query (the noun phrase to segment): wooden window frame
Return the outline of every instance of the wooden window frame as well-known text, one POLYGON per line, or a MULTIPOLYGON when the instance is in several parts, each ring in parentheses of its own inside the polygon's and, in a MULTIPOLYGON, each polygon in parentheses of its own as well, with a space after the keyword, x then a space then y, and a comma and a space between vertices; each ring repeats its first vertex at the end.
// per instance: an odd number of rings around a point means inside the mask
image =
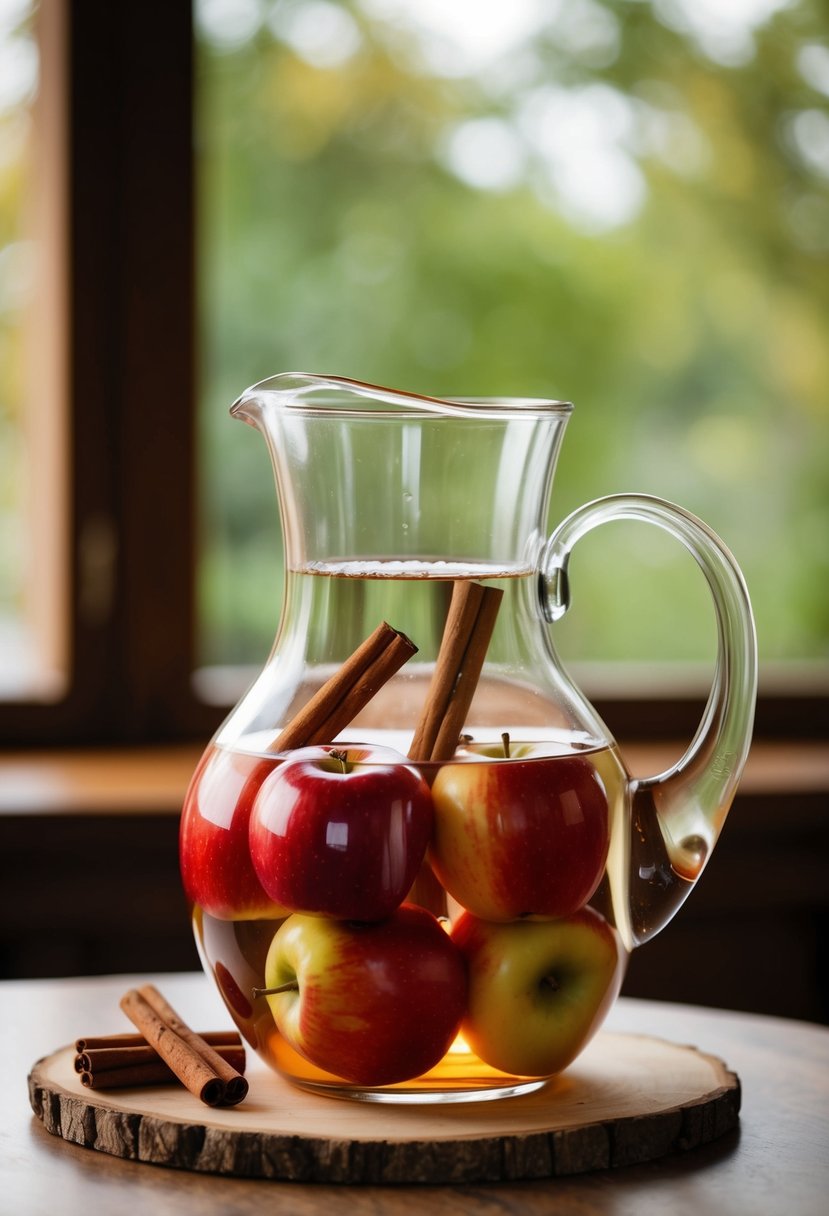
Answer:
MULTIPOLYGON (((194 210, 192 131, 192 24, 189 4, 149 0, 137 5, 51 0, 40 15, 61 29, 66 70, 68 376, 69 668, 66 694, 56 703, 6 702, 0 705, 0 741, 8 746, 167 740, 211 731, 218 712, 199 705, 192 690, 194 533, 195 529, 194 210)), ((35 384, 28 408, 37 409, 35 384)))
MULTIPOLYGON (((194 60, 192 18, 189 3, 147 0, 139 4, 55 0, 43 10, 59 9, 65 20, 64 49, 68 87, 67 142, 68 216, 67 249, 69 445, 70 667, 67 693, 58 703, 10 702, 0 703, 0 747, 162 743, 208 737, 226 711, 200 702, 195 695, 196 433, 196 226, 193 124, 194 60), (107 559, 104 570, 94 557, 103 545, 107 559)), ((682 738, 694 733, 703 704, 693 696, 596 699, 597 709, 621 740, 682 738)), ((826 689, 761 693, 755 733, 764 738, 825 738, 829 716, 826 689)))

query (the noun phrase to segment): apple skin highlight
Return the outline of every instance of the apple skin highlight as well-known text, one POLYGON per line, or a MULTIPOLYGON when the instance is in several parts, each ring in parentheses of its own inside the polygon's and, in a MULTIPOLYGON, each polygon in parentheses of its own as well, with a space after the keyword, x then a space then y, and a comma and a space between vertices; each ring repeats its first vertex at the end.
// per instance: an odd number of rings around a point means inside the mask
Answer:
POLYGON ((586 758, 571 756, 525 758, 443 765, 432 785, 435 821, 429 858, 435 873, 449 894, 464 908, 485 921, 507 921, 528 917, 562 917, 585 905, 596 890, 605 867, 609 844, 609 813, 607 795, 597 772, 586 758))
POLYGON ((423 908, 405 904, 386 920, 376 924, 351 925, 325 918, 295 914, 285 921, 273 939, 266 962, 265 977, 268 988, 294 983, 296 989, 266 996, 278 1029, 287 1042, 313 1064, 355 1085, 380 1086, 408 1080, 430 1070, 445 1055, 456 1035, 466 1008, 466 968, 460 952, 434 916, 423 908))
POLYGON ((251 861, 262 887, 275 902, 290 911, 357 921, 378 921, 388 916, 404 901, 423 862, 432 830, 433 814, 430 790, 417 769, 390 748, 352 746, 342 750, 317 746, 297 750, 263 782, 256 798, 249 829, 251 861))

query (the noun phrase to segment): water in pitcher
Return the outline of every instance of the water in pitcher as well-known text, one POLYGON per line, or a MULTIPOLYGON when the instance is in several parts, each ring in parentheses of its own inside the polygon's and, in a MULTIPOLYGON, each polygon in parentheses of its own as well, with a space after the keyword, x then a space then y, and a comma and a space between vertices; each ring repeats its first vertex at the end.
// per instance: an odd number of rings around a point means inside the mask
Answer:
POLYGON ((361 739, 380 729, 398 733, 385 738, 406 752, 416 720, 424 707, 455 583, 463 580, 497 587, 504 594, 467 724, 477 743, 497 741, 504 729, 516 728, 525 739, 546 740, 550 748, 595 747, 600 737, 585 731, 577 713, 568 714, 567 697, 559 687, 543 687, 549 656, 537 627, 537 572, 531 562, 496 566, 492 563, 424 560, 332 560, 314 563, 288 573, 283 614, 295 634, 301 621, 306 654, 314 654, 315 664, 280 717, 287 722, 316 689, 308 679, 321 683, 347 658, 382 619, 409 637, 418 651, 354 720, 344 738, 361 739))
MULTIPOLYGON (((263 1058, 285 1076, 304 1087, 342 1090, 343 1080, 318 1068, 300 1055, 279 1034, 266 998, 255 992, 266 985, 265 959, 282 918, 258 914, 264 910, 252 908, 243 915, 234 915, 229 907, 220 918, 195 905, 192 911, 195 936, 205 969, 214 977, 225 1004, 244 1037, 263 1058)), ((459 1096, 477 1091, 495 1097, 531 1090, 541 1080, 507 1074, 481 1061, 460 1035, 444 1059, 425 1075, 373 1091, 364 1086, 349 1086, 353 1093, 379 1100, 400 1101, 413 1094, 426 1101, 432 1092, 437 1100, 445 1100, 455 1091, 459 1096)), ((562 737, 536 741, 541 753, 537 760, 498 760, 501 765, 535 764, 553 768, 549 780, 555 785, 555 765, 575 755, 595 768, 608 800, 611 841, 607 871, 589 903, 612 921, 611 871, 625 869, 626 860, 623 854, 625 778, 615 751, 605 747, 592 750, 579 740, 568 749, 562 737)), ((252 740, 249 751, 216 749, 207 757, 188 797, 199 804, 200 813, 220 818, 224 811, 217 805, 225 799, 239 799, 253 785, 258 787, 280 762, 271 754, 254 750, 252 740)), ((442 914, 447 931, 464 910, 460 904, 449 896, 442 914)), ((438 764, 418 765, 428 779, 433 777, 438 764)), ((376 740, 386 745, 390 732, 377 731, 376 740)), ((620 983, 625 953, 619 936, 620 983)), ((618 983, 608 995, 608 1005, 616 997, 618 983)), ((482 763, 470 758, 459 763, 482 763)))
MULTIPOLYGON (((316 655, 326 650, 333 670, 360 640, 353 632, 381 613, 419 646, 418 654, 386 685, 336 741, 343 748, 360 743, 392 747, 405 758, 415 721, 427 695, 432 667, 442 637, 453 581, 460 577, 497 584, 505 598, 482 675, 453 765, 532 766, 541 784, 556 789, 565 766, 574 761, 590 769, 606 806, 609 841, 606 871, 589 902, 613 925, 613 887, 623 880, 627 867, 626 794, 627 778, 616 750, 568 724, 559 707, 540 695, 532 672, 533 654, 513 632, 532 602, 534 573, 525 567, 509 570, 431 562, 325 562, 289 575, 286 595, 291 613, 320 623, 321 637, 314 643, 316 655)), ((257 903, 256 884, 240 838, 234 882, 230 875, 230 838, 250 812, 259 789, 281 761, 269 748, 275 732, 261 729, 237 739, 232 747, 216 746, 207 753, 189 791, 188 802, 227 836, 226 903, 192 908, 198 948, 241 1032, 266 1061, 300 1086, 342 1089, 342 1080, 310 1063, 284 1040, 276 1028, 267 999, 255 992, 265 986, 265 958, 282 917, 268 914, 267 901, 257 903)), ((372 1091, 360 1086, 351 1088, 377 1100, 403 1100, 408 1093, 444 1101, 451 1093, 502 1096, 541 1084, 538 1079, 506 1074, 479 1059, 460 1035, 442 1061, 425 1075, 372 1091)), ((449 933, 465 908, 451 894, 436 910, 449 933)), ((442 765, 431 761, 417 765, 431 787, 442 765)), ((286 717, 314 691, 304 686, 286 717)), ((567 812, 577 820, 581 810, 575 801, 567 812)), ((620 981, 625 953, 619 934, 620 981)))

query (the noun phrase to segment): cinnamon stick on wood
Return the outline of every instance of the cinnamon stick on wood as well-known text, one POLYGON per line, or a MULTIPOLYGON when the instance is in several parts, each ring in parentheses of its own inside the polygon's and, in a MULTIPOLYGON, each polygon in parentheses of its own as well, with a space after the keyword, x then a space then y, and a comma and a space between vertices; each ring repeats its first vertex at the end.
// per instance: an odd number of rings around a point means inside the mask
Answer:
POLYGON ((417 648, 407 636, 383 622, 317 692, 283 730, 269 749, 278 752, 314 744, 332 742, 389 679, 417 652, 417 648))
POLYGON ((410 746, 409 758, 416 761, 442 761, 450 759, 454 753, 478 682, 495 623, 503 592, 500 588, 459 579, 455 584, 441 644, 428 694, 410 746))
MULTIPOLYGON (((153 1047, 146 1043, 144 1045, 124 1048, 89 1048, 78 1054, 76 1058, 80 1065, 76 1071, 109 1071, 124 1067, 132 1067, 144 1064, 157 1064, 161 1058, 153 1047)), ((239 1044, 209 1044, 223 1059, 244 1060, 244 1048, 239 1044)))
MULTIPOLYGON (((93 1089, 145 1086, 176 1083, 179 1079, 153 1048, 146 1046, 124 1049, 91 1049, 75 1057, 75 1067, 84 1086, 93 1089), (115 1050, 117 1054, 115 1063, 109 1063, 111 1050, 115 1050)), ((220 1045, 215 1048, 218 1054, 233 1068, 240 1073, 244 1072, 246 1059, 244 1047, 236 1045, 220 1045)))
POLYGON ((235 1105, 247 1095, 249 1082, 181 1019, 153 985, 147 985, 139 989, 131 989, 122 998, 120 1003, 123 1010, 186 1087, 208 1105, 235 1105))
MULTIPOLYGON (((88 1036, 77 1039, 74 1044, 76 1053, 80 1053, 91 1050, 138 1047, 144 1048, 148 1046, 146 1038, 141 1033, 121 1033, 108 1035, 88 1036)), ((242 1037, 237 1031, 229 1030, 210 1032, 200 1032, 200 1037, 208 1044, 212 1046, 230 1045, 237 1046, 242 1046, 242 1037)))
POLYGON ((119 1088, 138 1088, 148 1086, 162 1085, 175 1082, 179 1080, 169 1067, 160 1059, 157 1065, 147 1064, 123 1068, 102 1073, 83 1070, 79 1073, 80 1082, 86 1088, 95 1090, 119 1088))

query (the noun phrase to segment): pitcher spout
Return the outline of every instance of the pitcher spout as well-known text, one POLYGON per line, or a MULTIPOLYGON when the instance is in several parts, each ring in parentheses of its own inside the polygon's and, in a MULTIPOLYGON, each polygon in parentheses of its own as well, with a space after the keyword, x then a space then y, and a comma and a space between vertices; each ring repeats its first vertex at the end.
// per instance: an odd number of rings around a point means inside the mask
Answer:
POLYGON ((243 392, 231 405, 229 412, 233 418, 237 418, 251 426, 257 428, 261 427, 265 404, 264 398, 257 390, 260 386, 254 385, 243 392))
POLYGON ((260 430, 267 443, 273 463, 281 506, 287 559, 294 570, 349 560, 388 567, 390 560, 425 565, 452 559, 480 569, 530 570, 541 542, 557 452, 571 405, 556 401, 513 398, 440 399, 329 375, 281 373, 247 388, 232 405, 231 414, 260 430))
POLYGON ((260 425, 264 412, 271 407, 281 410, 297 410, 319 412, 372 414, 379 411, 396 413, 414 410, 436 413, 456 413, 461 406, 457 403, 406 392, 333 375, 287 372, 270 377, 247 388, 231 406, 230 413, 253 425, 260 425))

